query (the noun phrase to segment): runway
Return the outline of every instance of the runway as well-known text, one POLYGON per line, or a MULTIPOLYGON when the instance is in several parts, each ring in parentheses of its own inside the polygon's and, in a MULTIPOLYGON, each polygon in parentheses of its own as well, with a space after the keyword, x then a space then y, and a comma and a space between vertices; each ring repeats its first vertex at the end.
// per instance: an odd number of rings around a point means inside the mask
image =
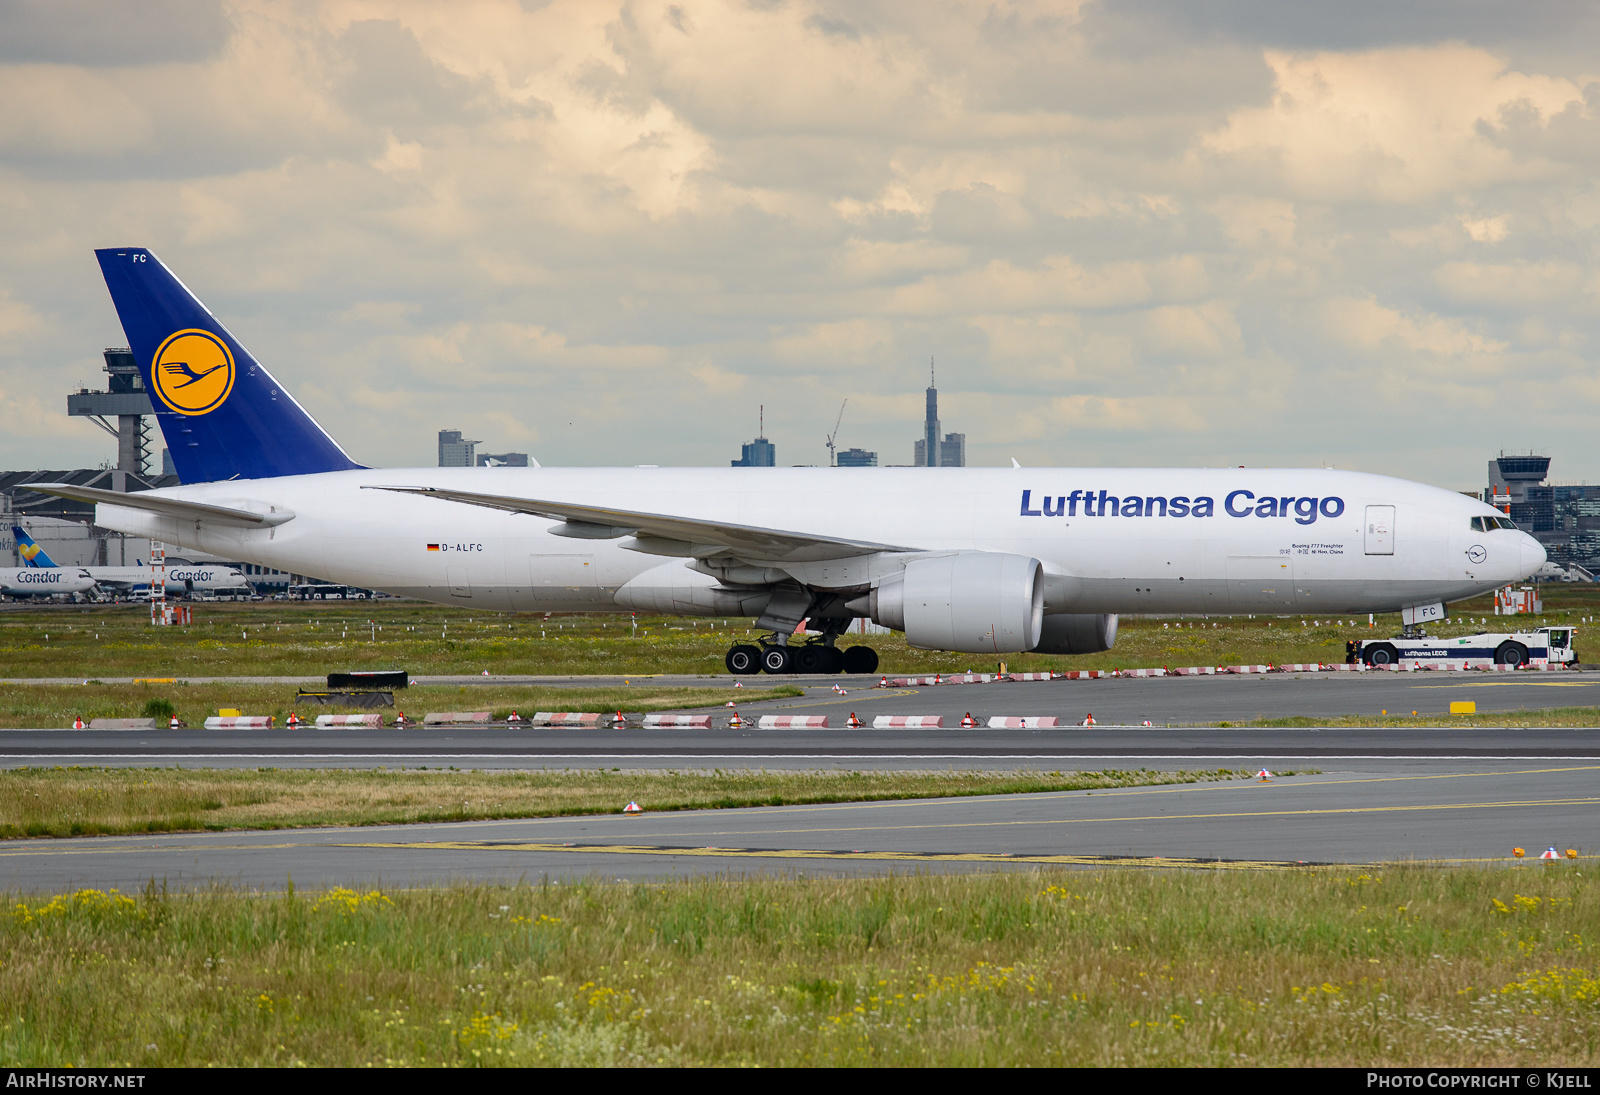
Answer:
POLYGON ((1544 675, 1500 679, 1430 673, 1065 681, 834 691, 812 678, 803 697, 762 700, 759 688, 731 690, 747 719, 768 711, 830 715, 831 729, 590 730, 489 727, 267 731, 0 731, 0 765, 240 766, 674 770, 717 768, 1059 770, 1117 767, 1311 771, 1265 784, 1241 781, 1098 792, 435 825, 16 842, 0 845, 0 884, 12 890, 57 891, 77 886, 137 888, 151 879, 181 888, 223 883, 271 889, 285 885, 424 885, 457 880, 660 879, 708 873, 873 874, 888 871, 964 871, 1124 863, 1161 866, 1379 862, 1406 859, 1503 862, 1513 846, 1600 851, 1600 729, 1233 727, 1194 724, 1288 714, 1443 710, 1451 699, 1475 698, 1481 710, 1600 705, 1600 681, 1544 675), (940 714, 954 728, 962 714, 1056 715, 1069 725, 1047 730, 848 730, 839 724, 850 713, 940 714), (1092 710, 1097 726, 1072 725, 1092 710))
POLYGON ((700 708, 715 718, 712 730, 552 729, 481 727, 291 730, 0 731, 0 767, 44 764, 347 767, 386 765, 501 768, 594 766, 643 767, 1056 767, 1114 763, 1249 765, 1270 761, 1345 757, 1579 760, 1600 757, 1600 729, 1406 728, 1268 728, 1204 725, 1264 717, 1447 711, 1450 700, 1472 698, 1481 711, 1600 705, 1600 680, 1551 674, 1486 679, 1480 674, 1388 673, 993 683, 915 688, 847 688, 843 696, 811 677, 803 697, 767 699, 753 687, 728 691, 748 721, 768 713, 828 715, 831 728, 810 730, 725 729, 727 707, 700 708), (1056 715, 1065 725, 1052 730, 962 730, 959 721, 968 711, 981 721, 991 715, 1056 715), (878 714, 940 715, 945 730, 851 730, 842 725, 853 711, 868 723, 878 714), (1075 725, 1092 713, 1097 726, 1075 725))
POLYGON ((644 881, 709 874, 858 875, 920 871, 974 871, 1097 866, 1260 868, 1308 863, 1363 864, 1412 860, 1508 863, 1514 844, 1536 855, 1549 845, 1593 855, 1600 818, 1599 765, 1503 765, 1469 771, 1450 768, 1396 775, 1368 765, 1262 783, 1241 781, 1106 791, 406 826, 14 842, 0 846, 0 879, 10 891, 60 892, 82 886, 135 890, 151 880, 180 890, 219 883, 259 889, 345 885, 420 886, 462 881, 617 880, 644 881))

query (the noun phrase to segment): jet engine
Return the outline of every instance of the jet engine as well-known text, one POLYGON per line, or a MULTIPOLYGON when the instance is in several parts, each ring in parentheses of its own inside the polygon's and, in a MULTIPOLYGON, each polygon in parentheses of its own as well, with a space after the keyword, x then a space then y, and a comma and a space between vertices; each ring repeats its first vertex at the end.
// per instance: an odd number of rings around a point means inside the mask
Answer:
POLYGON ((866 598, 859 598, 848 607, 865 611, 875 622, 904 632, 909 644, 919 648, 975 653, 1027 652, 1040 642, 1044 586, 1042 565, 1037 559, 1011 554, 983 552, 968 552, 910 562, 903 571, 880 582, 866 598))
POLYGON ((1046 654, 1075 655, 1101 652, 1113 648, 1119 620, 1117 614, 1052 614, 1044 617, 1040 639, 1031 652, 1046 654))

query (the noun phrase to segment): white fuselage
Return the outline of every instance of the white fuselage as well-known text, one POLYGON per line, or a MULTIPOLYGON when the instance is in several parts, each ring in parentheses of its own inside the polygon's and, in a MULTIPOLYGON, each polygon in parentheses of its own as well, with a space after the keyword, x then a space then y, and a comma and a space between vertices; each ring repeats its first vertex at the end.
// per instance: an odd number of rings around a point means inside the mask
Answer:
MULTIPOLYGON (((327 580, 440 602, 514 611, 612 611, 676 604, 681 614, 736 614, 648 595, 648 590, 714 580, 685 569, 693 560, 626 549, 624 539, 581 539, 551 534, 558 521, 366 487, 389 485, 445 488, 662 514, 907 547, 922 552, 990 551, 1032 556, 1044 565, 1047 613, 1255 613, 1392 611, 1404 606, 1460 600, 1526 576, 1546 560, 1539 543, 1518 530, 1473 531, 1472 517, 1499 512, 1459 493, 1388 477, 1332 470, 1221 469, 960 469, 429 468, 357 471, 188 485, 149 493, 260 512, 273 505, 295 515, 271 528, 242 528, 100 504, 96 523, 127 533, 327 580)), ((832 562, 774 564, 813 590, 858 590, 904 565, 905 554, 884 553, 832 562)))
POLYGON ((38 568, 31 567, 0 569, 0 593, 9 596, 46 596, 92 591, 96 584, 83 568, 71 567, 38 568))
MULTIPOLYGON (((239 570, 233 567, 205 564, 172 563, 165 568, 165 583, 170 589, 204 591, 245 588, 248 583, 239 570)), ((147 588, 154 582, 155 572, 147 566, 82 567, 102 590, 115 591, 147 588)))

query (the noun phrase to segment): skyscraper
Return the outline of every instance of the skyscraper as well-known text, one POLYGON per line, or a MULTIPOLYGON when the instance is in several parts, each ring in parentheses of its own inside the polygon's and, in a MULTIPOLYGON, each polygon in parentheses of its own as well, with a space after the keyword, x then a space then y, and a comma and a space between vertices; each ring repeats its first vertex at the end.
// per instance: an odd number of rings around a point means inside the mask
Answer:
POLYGON ((752 442, 742 445, 742 455, 740 460, 729 462, 732 467, 775 467, 775 446, 764 437, 764 404, 760 410, 759 427, 760 433, 752 442))
POLYGON ((441 430, 438 434, 438 467, 471 467, 475 465, 475 448, 477 441, 464 439, 461 430, 441 430))
POLYGON ((926 408, 923 437, 915 442, 913 465, 933 467, 937 466, 952 467, 965 467, 965 434, 950 433, 940 440, 941 423, 938 417, 938 393, 934 385, 933 362, 930 357, 930 385, 926 390, 926 408))

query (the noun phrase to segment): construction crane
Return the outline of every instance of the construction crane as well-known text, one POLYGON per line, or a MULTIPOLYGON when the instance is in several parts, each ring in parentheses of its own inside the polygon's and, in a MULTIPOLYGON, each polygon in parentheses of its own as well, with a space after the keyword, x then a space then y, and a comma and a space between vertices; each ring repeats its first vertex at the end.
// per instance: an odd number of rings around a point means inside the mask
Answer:
POLYGON ((833 431, 829 434, 825 443, 830 455, 830 467, 836 466, 835 455, 835 439, 842 420, 843 413, 848 401, 846 398, 841 405, 840 411, 833 431))

